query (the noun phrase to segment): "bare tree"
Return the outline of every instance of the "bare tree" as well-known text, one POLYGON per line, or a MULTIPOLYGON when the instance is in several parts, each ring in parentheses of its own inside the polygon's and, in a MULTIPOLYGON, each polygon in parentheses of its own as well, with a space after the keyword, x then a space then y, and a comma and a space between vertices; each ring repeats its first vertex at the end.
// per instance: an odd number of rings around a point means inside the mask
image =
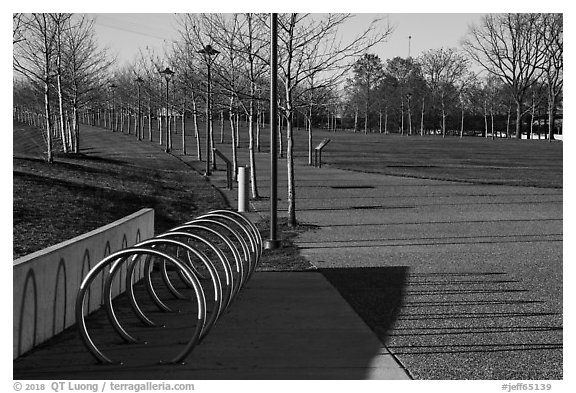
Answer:
POLYGON ((440 104, 441 117, 442 121, 441 125, 443 138, 446 134, 446 118, 448 114, 448 107, 450 102, 458 97, 458 90, 455 86, 458 80, 462 79, 468 68, 468 60, 454 48, 441 48, 427 51, 422 54, 419 59, 423 73, 431 89, 433 94, 440 104))
MULTIPOLYGON (((317 87, 334 85, 335 81, 340 79, 352 66, 349 60, 358 56, 370 49, 373 45, 384 40, 391 32, 391 28, 387 25, 380 30, 378 29, 380 21, 376 20, 371 23, 363 33, 345 43, 339 33, 339 28, 353 17, 349 14, 329 14, 323 17, 317 15, 299 14, 279 14, 278 23, 278 32, 279 54, 278 58, 279 78, 284 86, 285 104, 281 109, 287 125, 287 144, 286 148, 288 183, 288 226, 297 226, 296 216, 293 145, 293 117, 295 109, 294 103, 298 100, 295 96, 296 90, 307 78, 314 77, 318 82, 317 87)), ((306 94, 307 89, 299 89, 298 94, 306 94)))
POLYGON ((69 25, 69 21, 72 15, 73 14, 55 13, 49 14, 56 31, 56 38, 55 42, 56 46, 56 65, 55 69, 56 73, 56 85, 58 97, 59 123, 63 149, 64 153, 68 153, 71 141, 67 137, 65 130, 65 124, 64 101, 62 85, 62 75, 63 71, 62 62, 63 51, 62 46, 64 31, 69 25))
POLYGON ((78 153, 80 149, 80 133, 79 110, 94 100, 96 94, 103 86, 108 70, 115 60, 110 58, 106 49, 100 49, 96 41, 93 21, 88 19, 84 16, 80 16, 76 21, 68 20, 68 25, 63 36, 63 54, 62 65, 66 79, 66 89, 72 112, 72 147, 74 152, 78 153))
MULTIPOLYGON (((215 33, 212 37, 215 43, 221 47, 227 55, 224 56, 225 62, 221 62, 216 68, 219 78, 220 87, 231 96, 231 106, 235 101, 246 116, 248 128, 251 195, 255 199, 259 197, 256 177, 255 140, 256 103, 258 99, 258 86, 267 70, 267 64, 265 58, 268 52, 268 41, 264 22, 265 18, 260 14, 233 14, 229 19, 222 15, 207 15, 205 21, 211 25, 210 30, 215 33)), ((236 144, 233 148, 233 152, 239 145, 239 114, 237 114, 236 129, 232 136, 236 144)))
POLYGON ((471 27, 467 39, 463 41, 463 47, 472 58, 489 72, 495 75, 508 85, 514 102, 516 106, 516 138, 520 138, 525 96, 530 87, 539 79, 545 61, 544 36, 540 33, 541 25, 541 17, 537 14, 489 14, 484 16, 480 25, 471 27))
POLYGON ((43 91, 44 101, 44 106, 45 126, 44 135, 46 143, 46 158, 49 163, 53 162, 52 120, 50 90, 50 86, 53 80, 54 74, 54 60, 56 53, 56 42, 57 30, 50 15, 42 13, 35 13, 30 16, 28 27, 25 31, 24 38, 15 44, 13 60, 14 69, 19 73, 23 75, 43 91))
POLYGON ((563 90, 563 21, 562 14, 544 14, 542 17, 542 27, 541 32, 543 36, 543 50, 545 55, 545 59, 542 65, 545 79, 548 89, 548 138, 550 142, 553 137, 553 132, 555 120, 555 113, 558 100, 563 90))
POLYGON ((25 30, 30 22, 29 16, 25 14, 21 13, 13 13, 13 44, 17 44, 25 39, 25 30))

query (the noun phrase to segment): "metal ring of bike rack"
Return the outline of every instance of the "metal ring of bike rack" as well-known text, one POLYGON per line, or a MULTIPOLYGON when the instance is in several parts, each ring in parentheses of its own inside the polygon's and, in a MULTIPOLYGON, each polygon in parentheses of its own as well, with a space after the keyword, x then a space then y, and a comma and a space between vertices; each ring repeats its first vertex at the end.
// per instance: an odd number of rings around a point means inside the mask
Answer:
MULTIPOLYGON (((203 255, 197 250, 189 245, 172 239, 158 238, 150 239, 137 244, 136 247, 145 247, 160 244, 172 244, 184 248, 192 253, 199 258, 206 267, 212 280, 214 291, 215 310, 207 320, 205 328, 201 334, 200 339, 202 339, 206 333, 213 325, 223 309, 223 301, 222 303, 223 294, 220 276, 212 262, 203 255)), ((138 305, 132 291, 129 295, 131 297, 131 303, 138 305)), ((149 320, 138 306, 134 311, 138 314, 140 312, 145 318, 149 320)), ((124 331, 121 326, 118 325, 118 328, 124 331)), ((118 321, 115 317, 112 321, 118 321)))
POLYGON ((172 359, 171 363, 177 363, 183 360, 191 351, 198 341, 206 320, 206 309, 204 293, 198 280, 191 270, 187 266, 177 259, 158 250, 152 249, 131 247, 117 252, 105 258, 90 270, 80 286, 76 301, 76 319, 80 332, 82 340, 92 355, 99 361, 103 363, 116 363, 102 353, 96 346, 88 333, 84 317, 84 306, 86 294, 90 286, 99 273, 109 264, 114 262, 120 258, 136 254, 153 255, 166 259, 181 269, 188 279, 193 284, 197 302, 198 310, 198 323, 192 336, 182 352, 172 359))
POLYGON ((207 246, 216 254, 222 265, 224 270, 226 281, 226 292, 225 299, 226 297, 225 305, 222 311, 228 307, 234 293, 234 278, 231 266, 225 254, 205 238, 199 235, 181 231, 172 230, 157 236, 157 238, 179 237, 183 237, 200 241, 203 244, 207 246))
POLYGON ((264 249, 264 243, 260 232, 257 228, 256 225, 249 220, 243 215, 237 212, 230 210, 215 210, 206 214, 214 213, 225 214, 233 216, 238 218, 242 220, 252 231, 256 238, 259 245, 260 251, 260 255, 264 249))
POLYGON ((249 250, 248 244, 246 241, 237 230, 219 221, 209 218, 203 218, 190 221, 190 222, 186 224, 210 224, 225 229, 231 233, 241 246, 243 255, 244 255, 245 264, 242 265, 242 272, 241 279, 239 287, 242 288, 245 282, 248 277, 248 272, 246 268, 247 267, 249 268, 251 264, 252 256, 249 250))
MULTIPOLYGON (((169 233, 180 231, 195 230, 201 230, 212 234, 216 236, 225 243, 233 254, 236 266, 236 271, 238 275, 237 285, 233 285, 236 281, 232 280, 232 286, 231 297, 228 303, 229 304, 232 299, 231 298, 237 294, 241 287, 242 279, 244 275, 244 263, 242 262, 242 258, 238 249, 230 239, 214 229, 209 227, 204 224, 200 223, 194 223, 180 226, 172 229, 169 233)), ((224 256, 227 260, 225 254, 224 256)))
POLYGON ((248 239, 250 243, 250 247, 252 250, 252 257, 250 265, 249 263, 248 277, 251 276, 258 262, 259 257, 259 253, 257 250, 257 240, 255 236, 237 219, 228 215, 225 215, 218 213, 211 212, 203 216, 198 217, 196 220, 204 219, 206 218, 218 220, 219 219, 224 219, 232 222, 236 225, 246 234, 248 239))
POLYGON ((136 266, 143 266, 143 278, 145 288, 157 307, 164 312, 174 312, 171 308, 159 298, 152 281, 155 262, 160 262, 159 273, 169 292, 177 299, 188 298, 174 286, 167 270, 167 264, 173 265, 176 273, 185 286, 193 290, 193 295, 190 299, 195 308, 197 323, 191 336, 184 348, 168 363, 178 363, 183 361, 198 343, 204 338, 255 271, 264 248, 262 237, 254 224, 240 213, 226 210, 215 210, 157 236, 107 256, 94 266, 83 279, 76 298, 75 315, 81 338, 90 353, 101 363, 115 363, 95 345, 87 329, 85 318, 85 302, 91 286, 99 275, 102 274, 103 288, 103 297, 106 313, 115 331, 126 342, 135 344, 139 340, 127 332, 118 319, 112 302, 112 286, 119 273, 126 267, 126 278, 120 273, 120 282, 125 279, 126 291, 132 310, 145 326, 158 326, 141 309, 134 292, 136 266), (208 280, 213 290, 213 303, 208 307, 203 281, 208 280), (220 264, 219 270, 212 259, 214 253, 220 264), (230 254, 234 258, 235 270, 230 262, 230 254), (209 248, 212 253, 205 253, 209 248))

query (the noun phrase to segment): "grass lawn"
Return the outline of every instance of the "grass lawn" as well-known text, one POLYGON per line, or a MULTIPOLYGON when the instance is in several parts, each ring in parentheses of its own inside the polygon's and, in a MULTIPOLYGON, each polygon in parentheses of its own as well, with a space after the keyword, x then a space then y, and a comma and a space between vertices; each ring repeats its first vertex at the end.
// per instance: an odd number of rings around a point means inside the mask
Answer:
MULTIPOLYGON (((400 176, 491 184, 553 188, 562 188, 563 176, 563 143, 558 141, 550 143, 543 140, 487 139, 479 137, 464 137, 416 136, 406 137, 395 135, 353 133, 349 131, 331 133, 326 131, 314 130, 314 145, 318 144, 323 138, 330 138, 331 142, 323 150, 323 163, 343 169, 400 176)), ((307 159, 307 134, 302 130, 295 134, 295 145, 296 155, 302 159, 307 159)))
MULTIPOLYGON (((53 164, 49 165, 42 158, 43 141, 38 130, 21 124, 14 124, 13 191, 13 258, 17 258, 85 233, 144 208, 150 207, 155 209, 155 233, 160 233, 210 210, 228 208, 225 198, 199 174, 205 166, 199 162, 193 163, 199 172, 193 170, 162 152, 161 148, 144 142, 136 143, 127 135, 112 135, 109 131, 93 129, 84 135, 88 147, 79 155, 57 155, 53 164)), ((300 232, 311 229, 307 226, 289 228, 282 220, 280 224, 283 235, 283 247, 266 253, 259 266, 259 270, 304 270, 310 268, 310 264, 300 255, 292 240, 300 232)), ((269 232, 268 222, 264 220, 257 225, 264 235, 269 232)))
MULTIPOLYGON (((132 213, 144 207, 153 207, 156 212, 156 232, 164 231, 205 211, 226 206, 224 198, 195 171, 184 167, 166 167, 141 147, 162 155, 161 147, 143 143, 135 144, 130 135, 117 135, 128 142, 109 147, 92 131, 86 134, 89 147, 95 144, 102 149, 83 149, 80 155, 57 156, 54 165, 47 165, 42 158, 43 139, 37 129, 14 123, 13 194, 13 257, 18 257, 81 234, 132 213), (141 146, 134 151, 115 152, 120 148, 136 145, 141 146)), ((405 137, 394 135, 352 133, 348 131, 329 132, 322 130, 314 130, 314 146, 326 137, 332 139, 323 152, 323 164, 344 169, 393 175, 492 184, 562 188, 562 176, 563 142, 495 140, 473 137, 405 137)), ((307 162, 307 132, 303 129, 295 129, 295 158, 302 162, 307 162)), ((187 124, 187 142, 189 154, 195 154, 192 125, 187 124)), ((261 152, 268 151, 268 129, 262 129, 261 152)), ((241 149, 247 148, 246 130, 241 128, 241 149)), ((174 149, 180 149, 180 136, 174 135, 174 149)), ((192 163, 198 171, 202 172, 203 162, 192 163)), ((216 139, 219 139, 219 123, 215 121, 216 139)), ((294 268, 306 267, 307 263, 296 263, 294 268)), ((204 148, 203 133, 201 143, 204 148)))
MULTIPOLYGON (((14 124, 13 189, 13 257, 16 258, 79 235, 123 217, 143 208, 150 207, 155 209, 155 232, 159 233, 209 210, 227 207, 224 197, 197 173, 181 164, 178 169, 163 167, 162 161, 140 154, 141 158, 130 162, 120 159, 106 157, 107 154, 94 153, 88 148, 85 153, 74 156, 56 156, 54 164, 48 165, 41 157, 41 152, 33 147, 42 145, 18 142, 38 139, 40 133, 33 128, 14 124)), ((85 136, 89 145, 103 145, 96 132, 85 136)), ((112 145, 108 152, 108 156, 119 148, 112 145)), ((128 138, 119 134, 117 138, 128 138)))

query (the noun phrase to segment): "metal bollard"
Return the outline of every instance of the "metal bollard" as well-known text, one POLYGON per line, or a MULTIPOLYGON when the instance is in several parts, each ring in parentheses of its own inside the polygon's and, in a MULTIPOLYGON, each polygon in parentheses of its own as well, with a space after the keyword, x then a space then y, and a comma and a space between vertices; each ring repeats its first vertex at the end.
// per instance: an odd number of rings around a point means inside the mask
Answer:
POLYGON ((249 210, 248 205, 248 175, 247 173, 249 168, 241 166, 238 169, 238 212, 246 212, 249 210))

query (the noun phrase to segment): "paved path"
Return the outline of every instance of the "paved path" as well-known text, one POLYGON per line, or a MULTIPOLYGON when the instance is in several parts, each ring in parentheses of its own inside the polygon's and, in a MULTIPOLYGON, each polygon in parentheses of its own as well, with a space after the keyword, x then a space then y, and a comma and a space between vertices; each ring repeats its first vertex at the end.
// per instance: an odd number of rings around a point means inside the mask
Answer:
MULTIPOLYGON (((562 379, 562 351, 562 190, 538 188, 480 185, 359 173, 328 167, 314 168, 298 163, 296 169, 297 219, 302 223, 317 225, 318 229, 299 235, 295 240, 303 255, 324 274, 415 379, 562 379)), ((257 162, 260 195, 265 199, 253 202, 253 208, 266 216, 268 209, 268 156, 260 153, 257 162)), ((279 160, 279 215, 286 214, 286 177, 285 160, 279 160)), ((248 164, 247 154, 244 148, 239 155, 241 164, 248 164)), ((323 157, 329 160, 329 145, 323 157)))

